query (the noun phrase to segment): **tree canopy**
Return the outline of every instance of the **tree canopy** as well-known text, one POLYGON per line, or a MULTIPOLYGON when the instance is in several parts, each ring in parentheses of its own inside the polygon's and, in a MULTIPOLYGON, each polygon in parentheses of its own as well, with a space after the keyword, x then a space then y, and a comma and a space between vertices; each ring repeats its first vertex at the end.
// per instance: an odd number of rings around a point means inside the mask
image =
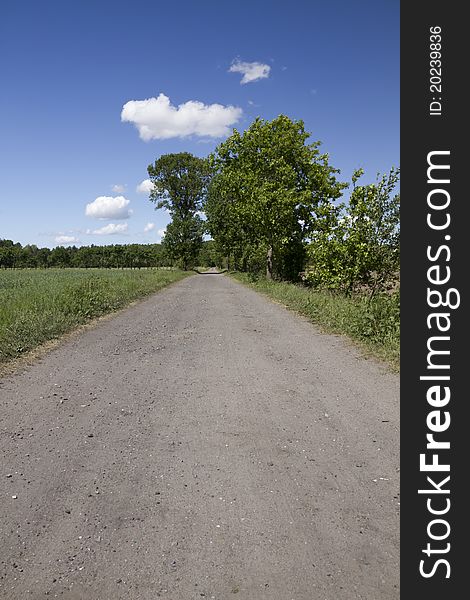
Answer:
POLYGON ((207 159, 197 157, 187 152, 163 155, 152 164, 148 166, 148 173, 153 186, 150 196, 150 200, 156 203, 156 209, 166 208, 172 216, 184 218, 201 210, 203 201, 210 178, 210 169, 207 159))
POLYGON ((283 255, 296 246, 301 265, 303 245, 310 233, 320 227, 320 222, 329 216, 333 201, 340 197, 344 185, 336 180, 338 170, 329 165, 329 156, 319 152, 320 142, 307 143, 309 136, 302 121, 294 121, 281 114, 271 122, 257 118, 243 134, 236 131, 224 142, 220 144, 210 158, 214 173, 205 207, 209 230, 213 238, 227 250, 231 247, 244 260, 261 249, 265 252, 267 277, 271 277, 276 264, 280 267, 283 255))

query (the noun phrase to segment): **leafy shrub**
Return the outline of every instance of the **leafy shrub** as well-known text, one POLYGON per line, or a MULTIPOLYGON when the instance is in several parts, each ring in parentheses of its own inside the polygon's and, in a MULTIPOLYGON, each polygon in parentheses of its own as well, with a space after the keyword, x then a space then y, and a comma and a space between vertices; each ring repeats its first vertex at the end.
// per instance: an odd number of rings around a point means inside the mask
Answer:
POLYGON ((353 177, 354 188, 348 206, 341 205, 340 215, 333 227, 314 233, 308 250, 309 264, 306 280, 310 285, 344 292, 350 294, 359 289, 368 289, 372 295, 387 289, 396 277, 399 267, 400 195, 392 195, 398 181, 399 171, 393 168, 389 174, 385 175, 374 184, 363 186, 355 186, 356 182, 363 172, 358 170, 353 177))

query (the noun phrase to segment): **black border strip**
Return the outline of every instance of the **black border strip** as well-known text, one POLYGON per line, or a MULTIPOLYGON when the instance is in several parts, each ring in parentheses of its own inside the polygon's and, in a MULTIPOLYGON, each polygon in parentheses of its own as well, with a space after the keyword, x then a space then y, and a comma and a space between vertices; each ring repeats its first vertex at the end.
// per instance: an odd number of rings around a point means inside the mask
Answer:
POLYGON ((468 473, 466 438, 470 439, 468 408, 470 400, 464 381, 464 373, 470 369, 466 339, 468 328, 466 313, 468 290, 467 244, 469 192, 464 183, 469 168, 466 164, 470 152, 464 149, 464 137, 469 123, 464 110, 468 27, 458 3, 431 1, 424 3, 401 3, 401 250, 402 262, 401 285, 402 302, 401 397, 401 599, 464 598, 469 568, 466 564, 468 519, 464 513, 469 502, 464 489, 468 473), (449 471, 420 471, 420 456, 424 452, 427 465, 434 460, 450 467, 449 471), (441 303, 437 293, 428 297, 428 289, 438 291, 454 305, 460 297, 460 306, 453 308, 429 305, 441 303), (428 449, 426 434, 434 433, 433 440, 450 443, 450 448, 428 449), (441 36, 440 58, 434 52, 431 28, 441 36), (449 170, 435 168, 428 171, 429 163, 451 166, 449 170), (449 273, 451 278, 446 283, 431 283, 430 279, 442 281, 449 273), (450 399, 445 403, 445 387, 449 387, 450 399), (431 354, 436 350, 448 350, 450 354, 431 354), (449 225, 440 230, 432 226, 443 226, 450 217, 449 225), (423 377, 449 377, 449 379, 419 379, 423 377), (439 318, 429 316, 433 313, 447 314, 439 318), (440 204, 447 207, 440 209, 429 207, 440 204), (440 432, 431 431, 441 426, 444 430, 440 432), (419 495, 418 489, 431 490, 419 495), (430 64, 433 58, 442 62, 430 64), (440 69, 431 73, 433 67, 440 69))

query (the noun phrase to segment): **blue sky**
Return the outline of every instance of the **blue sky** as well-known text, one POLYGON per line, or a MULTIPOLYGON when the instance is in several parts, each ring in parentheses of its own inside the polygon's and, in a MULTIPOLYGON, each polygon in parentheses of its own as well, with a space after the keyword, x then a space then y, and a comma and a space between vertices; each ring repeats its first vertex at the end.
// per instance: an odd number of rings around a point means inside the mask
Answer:
POLYGON ((205 157, 234 127, 243 131, 257 115, 269 120, 282 113, 294 119, 303 119, 313 140, 319 140, 346 182, 355 168, 364 167, 367 181, 399 164, 399 0, 368 1, 266 0, 209 0, 169 2, 157 1, 26 0, 2 4, 0 27, 0 237, 41 246, 146 242, 158 241, 169 219, 163 211, 155 211, 146 194, 137 192, 137 186, 147 178, 146 166, 164 153, 186 151, 205 157))

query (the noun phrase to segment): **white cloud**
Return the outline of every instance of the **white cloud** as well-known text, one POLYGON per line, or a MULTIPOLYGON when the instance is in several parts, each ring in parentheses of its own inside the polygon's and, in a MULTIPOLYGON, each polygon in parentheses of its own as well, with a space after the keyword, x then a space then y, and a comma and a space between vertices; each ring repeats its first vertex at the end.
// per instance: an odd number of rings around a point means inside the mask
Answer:
POLYGON ((121 115, 121 121, 133 123, 138 129, 140 138, 145 141, 156 139, 166 139, 193 135, 211 137, 222 137, 230 134, 229 127, 235 124, 240 118, 242 114, 242 108, 217 104, 206 105, 198 101, 190 100, 176 107, 171 104, 169 98, 161 92, 157 98, 153 97, 145 100, 132 100, 124 104, 121 115))
POLYGON ((117 224, 109 223, 109 224, 93 231, 89 232, 97 235, 111 235, 116 234, 123 233, 127 232, 128 227, 128 223, 121 224, 117 224))
POLYGON ((160 240, 163 238, 166 232, 166 228, 162 229, 158 229, 157 231, 157 234, 160 240))
POLYGON ((59 235, 55 237, 55 242, 59 245, 68 245, 72 244, 79 243, 79 239, 74 236, 60 235, 59 235))
POLYGON ((111 187, 112 191, 116 193, 124 193, 125 189, 125 185, 121 184, 116 184, 111 187))
POLYGON ((128 208, 130 201, 122 196, 111 197, 105 196, 101 196, 96 198, 93 202, 87 204, 85 212, 86 216, 102 219, 126 219, 130 217, 132 213, 132 210, 128 208))
POLYGON ((150 232, 151 231, 155 228, 155 224, 153 223, 147 223, 144 228, 144 233, 150 232))
POLYGON ((243 76, 240 82, 243 85, 248 83, 257 81, 261 79, 268 78, 271 68, 269 65, 257 62, 243 62, 237 59, 232 64, 230 67, 229 72, 241 73, 243 76))
POLYGON ((136 187, 136 191, 139 193, 146 194, 150 194, 153 188, 153 185, 150 179, 145 179, 136 187))

